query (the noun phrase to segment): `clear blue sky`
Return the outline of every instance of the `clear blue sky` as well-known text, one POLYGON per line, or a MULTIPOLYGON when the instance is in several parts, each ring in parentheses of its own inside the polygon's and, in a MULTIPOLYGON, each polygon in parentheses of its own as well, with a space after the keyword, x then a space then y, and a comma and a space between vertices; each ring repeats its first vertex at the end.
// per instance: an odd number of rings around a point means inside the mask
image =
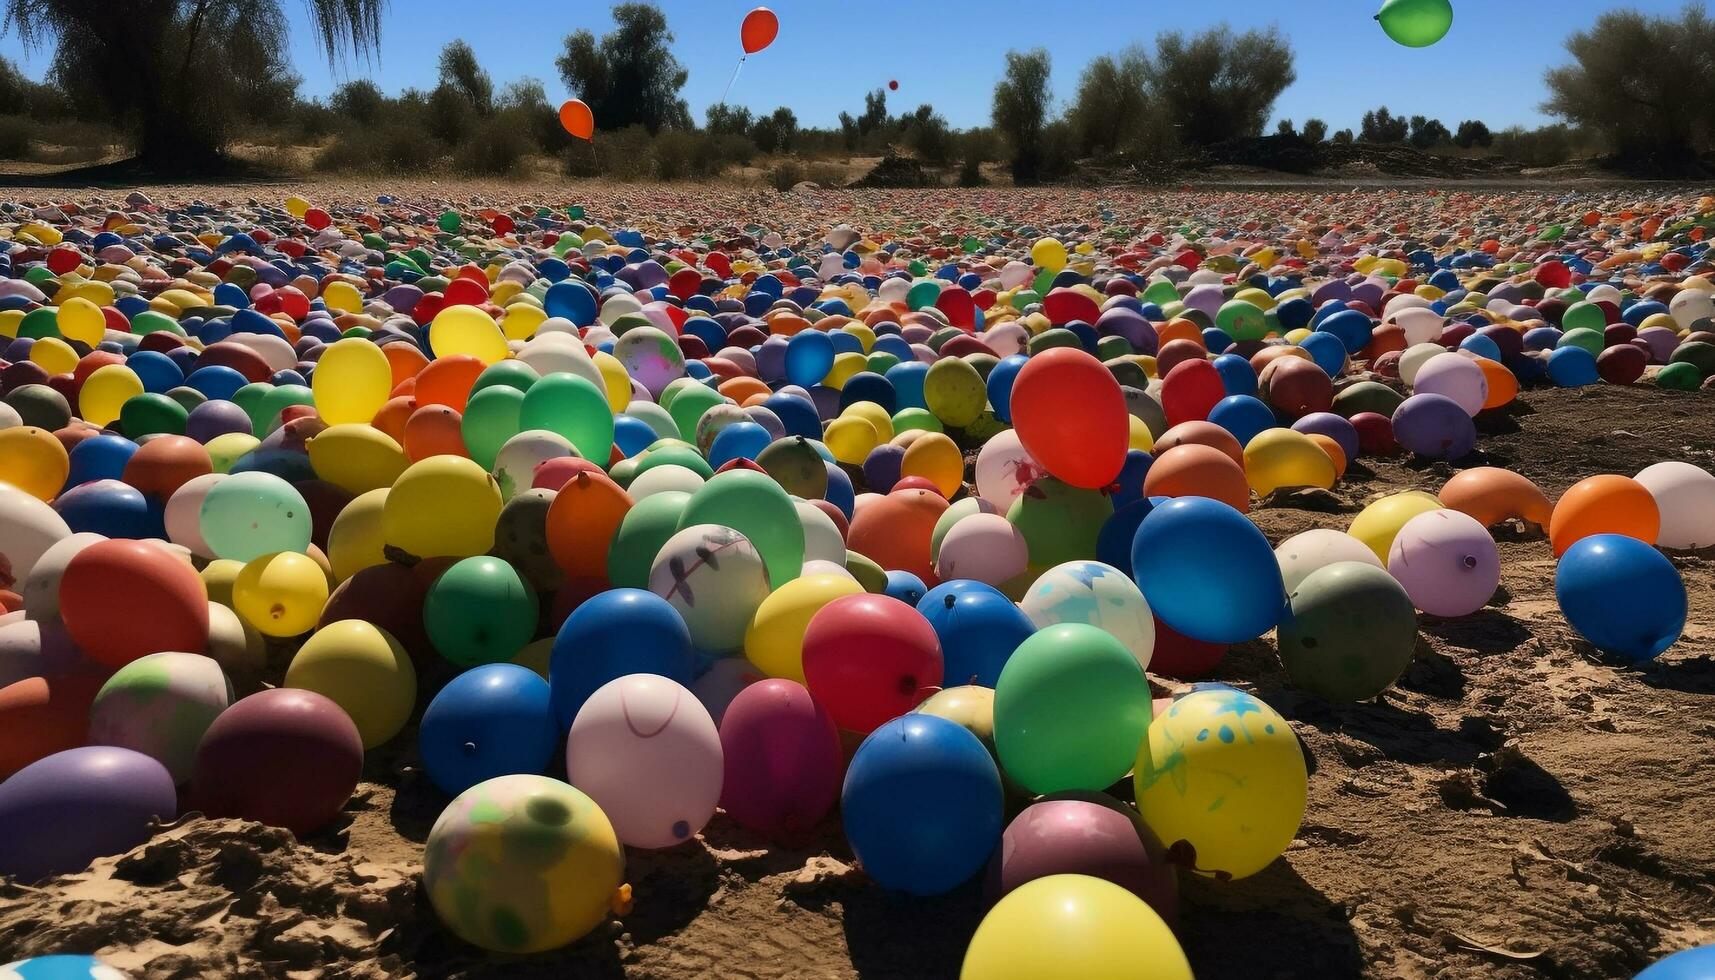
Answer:
MULTIPOLYGON (((1481 118, 1493 126, 1542 124, 1543 69, 1565 61, 1564 38, 1619 5, 1674 15, 1683 0, 1454 0, 1457 20, 1449 37, 1436 47, 1418 51, 1391 44, 1371 17, 1381 0, 1226 0, 1220 3, 1147 3, 1131 0, 1063 5, 1036 0, 907 0, 861 4, 853 0, 772 0, 782 25, 778 41, 746 64, 729 101, 765 111, 782 104, 792 107, 803 125, 830 126, 842 109, 861 111, 863 92, 897 78, 901 88, 889 98, 894 113, 929 101, 958 127, 985 122, 1006 49, 1044 46, 1053 54, 1055 95, 1063 102, 1074 94, 1079 71, 1091 57, 1137 43, 1148 46, 1160 29, 1200 30, 1224 20, 1237 29, 1275 24, 1290 37, 1297 56, 1298 81, 1276 103, 1276 118, 1322 117, 1335 129, 1356 125, 1364 110, 1384 103, 1397 113, 1434 115, 1453 125, 1463 118, 1481 118)), ((331 73, 315 45, 299 0, 282 0, 292 19, 292 59, 308 96, 325 95, 344 79, 368 74, 390 93, 409 87, 433 87, 437 50, 454 37, 466 39, 499 85, 526 74, 541 78, 554 102, 569 96, 552 65, 566 34, 583 27, 602 35, 612 24, 604 0, 392 0, 377 62, 352 62, 331 73)), ((755 0, 661 0, 690 80, 683 92, 699 122, 707 105, 719 100, 740 54, 738 24, 755 0)), ((52 53, 24 52, 15 35, 0 37, 0 54, 18 60, 27 74, 40 78, 52 53)))

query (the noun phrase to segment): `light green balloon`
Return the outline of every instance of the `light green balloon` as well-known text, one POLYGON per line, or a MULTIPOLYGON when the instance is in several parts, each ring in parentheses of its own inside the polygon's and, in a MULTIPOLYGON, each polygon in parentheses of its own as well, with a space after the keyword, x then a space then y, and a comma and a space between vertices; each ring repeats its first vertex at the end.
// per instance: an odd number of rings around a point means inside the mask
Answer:
POLYGON ((215 557, 247 563, 257 557, 284 552, 305 553, 310 545, 312 525, 309 508, 300 493, 286 480, 267 472, 252 471, 232 475, 214 485, 205 496, 199 517, 200 531, 215 557))
POLYGON ((1557 340, 1556 347, 1578 346, 1588 351, 1593 355, 1600 355, 1604 349, 1605 341, 1604 334, 1598 330, 1585 327, 1576 327, 1568 330, 1557 340))
POLYGON ((800 576, 804 558, 804 532, 795 507, 787 493, 769 475, 751 470, 735 469, 716 475, 693 494, 680 523, 681 528, 701 524, 716 524, 731 528, 746 536, 762 555, 775 590, 800 576))
POLYGON ((1262 340, 1268 333, 1268 323, 1263 311, 1253 303, 1243 300, 1229 300, 1220 307, 1216 316, 1216 326, 1235 340, 1242 341, 1262 340))
POLYGON ((1441 40, 1451 29, 1454 16, 1451 0, 1387 0, 1375 16, 1388 36, 1397 43, 1409 47, 1418 48, 1430 46, 1441 40))
POLYGON ((275 387, 262 396, 252 417, 254 433, 259 439, 268 434, 282 411, 289 407, 299 405, 314 406, 314 396, 311 388, 303 385, 289 384, 275 387))
POLYGON ((689 445, 680 441, 675 441, 652 447, 636 458, 636 465, 633 471, 633 479, 658 466, 669 465, 679 465, 691 470, 706 480, 714 475, 713 469, 704 457, 689 445))
POLYGON ((947 426, 962 428, 975 421, 987 405, 986 385, 977 370, 961 358, 943 357, 931 366, 924 379, 924 396, 928 409, 947 426))
POLYGON ((1086 560, 1097 553, 1096 543, 1103 525, 1113 512, 1111 499, 1100 491, 1073 487, 1053 477, 1043 477, 1033 484, 1030 491, 1015 498, 1008 511, 1007 518, 1020 532, 1027 542, 1030 568, 1038 573, 1069 561, 1086 560))
POLYGON ((499 451, 508 439, 522 431, 520 421, 525 393, 509 385, 496 384, 475 393, 468 401, 461 421, 461 434, 466 448, 472 459, 486 470, 492 471, 499 451))
POLYGON ((995 747, 1006 776, 1036 795, 1076 790, 1101 791, 1124 776, 1134 764, 1152 717, 1152 696, 1141 666, 1123 643, 1104 630, 1081 622, 1047 626, 1026 639, 1009 657, 996 684, 994 704, 995 747))
POLYGON ((684 513, 692 495, 686 491, 667 490, 652 494, 637 503, 626 513, 615 535, 609 553, 607 572, 611 588, 648 589, 650 570, 656 557, 665 543, 680 529, 684 513))
POLYGON ((725 398, 717 391, 699 383, 682 389, 674 397, 668 409, 680 433, 688 438, 695 436, 698 421, 707 410, 724 402, 725 398))
POLYGON ((610 458, 614 435, 613 416, 605 395, 594 383, 578 375, 560 372, 535 382, 524 395, 519 417, 520 431, 541 429, 557 433, 569 441, 585 459, 604 463, 610 458))

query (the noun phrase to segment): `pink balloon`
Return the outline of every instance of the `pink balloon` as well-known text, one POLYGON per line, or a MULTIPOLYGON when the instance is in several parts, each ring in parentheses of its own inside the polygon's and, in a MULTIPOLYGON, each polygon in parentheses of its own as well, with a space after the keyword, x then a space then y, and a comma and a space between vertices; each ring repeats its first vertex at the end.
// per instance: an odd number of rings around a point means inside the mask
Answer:
POLYGON ((807 831, 824 818, 839 796, 843 774, 843 757, 838 730, 830 713, 801 685, 785 679, 770 679, 751 685, 738 694, 728 706, 720 728, 724 777, 719 804, 737 824, 766 835, 807 831))
POLYGON ((600 687, 578 711, 567 738, 566 765, 568 781, 596 802, 609 819, 621 843, 640 848, 667 848, 683 842, 701 830, 712 816, 721 793, 722 745, 712 718, 691 692, 667 677, 642 673, 623 676, 600 687))
POLYGON ((1487 380, 1480 367, 1471 358, 1453 352, 1435 355, 1419 368, 1413 380, 1414 393, 1441 394, 1454 400, 1469 414, 1474 416, 1481 411, 1488 396, 1487 380))
POLYGON ((1500 562, 1495 542, 1481 522, 1461 512, 1447 509, 1422 513, 1403 524, 1389 551, 1388 571, 1400 582, 1416 607, 1427 614, 1442 616, 1464 616, 1481 608, 1491 598, 1500 581, 1500 562))
POLYGON ((943 580, 970 579, 997 586, 1023 573, 1028 565, 1028 545, 1016 526, 996 513, 975 513, 960 519, 946 532, 937 557, 937 573, 943 580))

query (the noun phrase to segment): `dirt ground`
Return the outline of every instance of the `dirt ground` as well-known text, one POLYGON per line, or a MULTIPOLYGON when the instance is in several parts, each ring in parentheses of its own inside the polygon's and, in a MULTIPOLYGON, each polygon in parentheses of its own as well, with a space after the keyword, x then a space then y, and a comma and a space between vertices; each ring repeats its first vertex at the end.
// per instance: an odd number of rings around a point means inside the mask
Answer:
MULTIPOLYGON (((1213 677, 1253 690, 1292 719, 1313 763, 1307 819, 1289 852, 1261 874, 1235 883, 1186 878, 1181 939, 1199 977, 1626 977, 1676 948, 1715 941, 1715 765, 1714 552, 1674 554, 1691 594, 1691 618, 1681 643, 1643 670, 1602 662, 1570 630, 1554 604, 1552 555, 1541 533, 1502 529, 1503 586, 1487 609, 1461 620, 1423 619, 1417 659, 1399 686, 1374 703, 1335 707, 1292 690, 1266 639, 1235 647, 1213 677)), ((719 816, 693 846, 629 856, 636 911, 562 952, 522 959, 491 956, 459 942, 439 926, 417 883, 426 833, 445 800, 418 770, 408 737, 371 756, 365 782, 338 828, 303 843, 261 825, 190 818, 132 853, 35 887, 0 883, 0 960, 66 950, 98 951, 139 977, 853 977, 952 978, 984 907, 980 884, 932 901, 887 896, 855 870, 834 816, 805 840, 770 847, 719 816)), ((1715 466, 1715 405, 1707 395, 1606 388, 1528 393, 1506 416, 1484 420, 1483 452, 1460 463, 1511 466, 1555 495, 1586 474, 1634 471, 1665 458, 1715 466)), ((1454 468, 1389 460, 1353 470, 1334 495, 1270 503, 1254 515, 1273 541, 1316 526, 1343 527, 1368 498, 1398 489, 1439 486, 1454 468)))

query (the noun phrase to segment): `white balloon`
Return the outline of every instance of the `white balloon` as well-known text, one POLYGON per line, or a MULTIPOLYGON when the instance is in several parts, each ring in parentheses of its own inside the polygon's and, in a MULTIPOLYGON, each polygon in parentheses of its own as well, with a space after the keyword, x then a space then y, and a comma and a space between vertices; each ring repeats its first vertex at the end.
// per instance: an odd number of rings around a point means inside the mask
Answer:
POLYGON ((74 556, 90 545, 108 539, 103 535, 92 532, 79 532, 57 542, 40 557, 19 590, 23 600, 26 618, 37 621, 53 621, 58 619, 60 611, 59 586, 67 565, 74 556))
POLYGON ((1275 550, 1286 592, 1290 595, 1310 574, 1326 566, 1340 562, 1362 562, 1385 570, 1385 566, 1370 547, 1344 531, 1322 528, 1302 532, 1283 541, 1275 550))
POLYGON ((229 476, 224 473, 210 473, 197 476, 180 486, 170 497, 164 511, 164 525, 170 541, 188 549, 196 556, 212 559, 215 555, 203 536, 200 518, 202 506, 212 488, 229 476))
POLYGON ((56 511, 45 502, 9 484, 0 483, 0 587, 9 589, 25 580, 41 556, 55 543, 72 535, 69 527, 56 511))
POLYGON ((1659 546, 1676 549, 1694 549, 1715 545, 1715 476, 1692 464, 1681 461, 1664 461, 1645 468, 1634 477, 1654 496, 1660 515, 1660 528, 1656 542, 1659 546))

